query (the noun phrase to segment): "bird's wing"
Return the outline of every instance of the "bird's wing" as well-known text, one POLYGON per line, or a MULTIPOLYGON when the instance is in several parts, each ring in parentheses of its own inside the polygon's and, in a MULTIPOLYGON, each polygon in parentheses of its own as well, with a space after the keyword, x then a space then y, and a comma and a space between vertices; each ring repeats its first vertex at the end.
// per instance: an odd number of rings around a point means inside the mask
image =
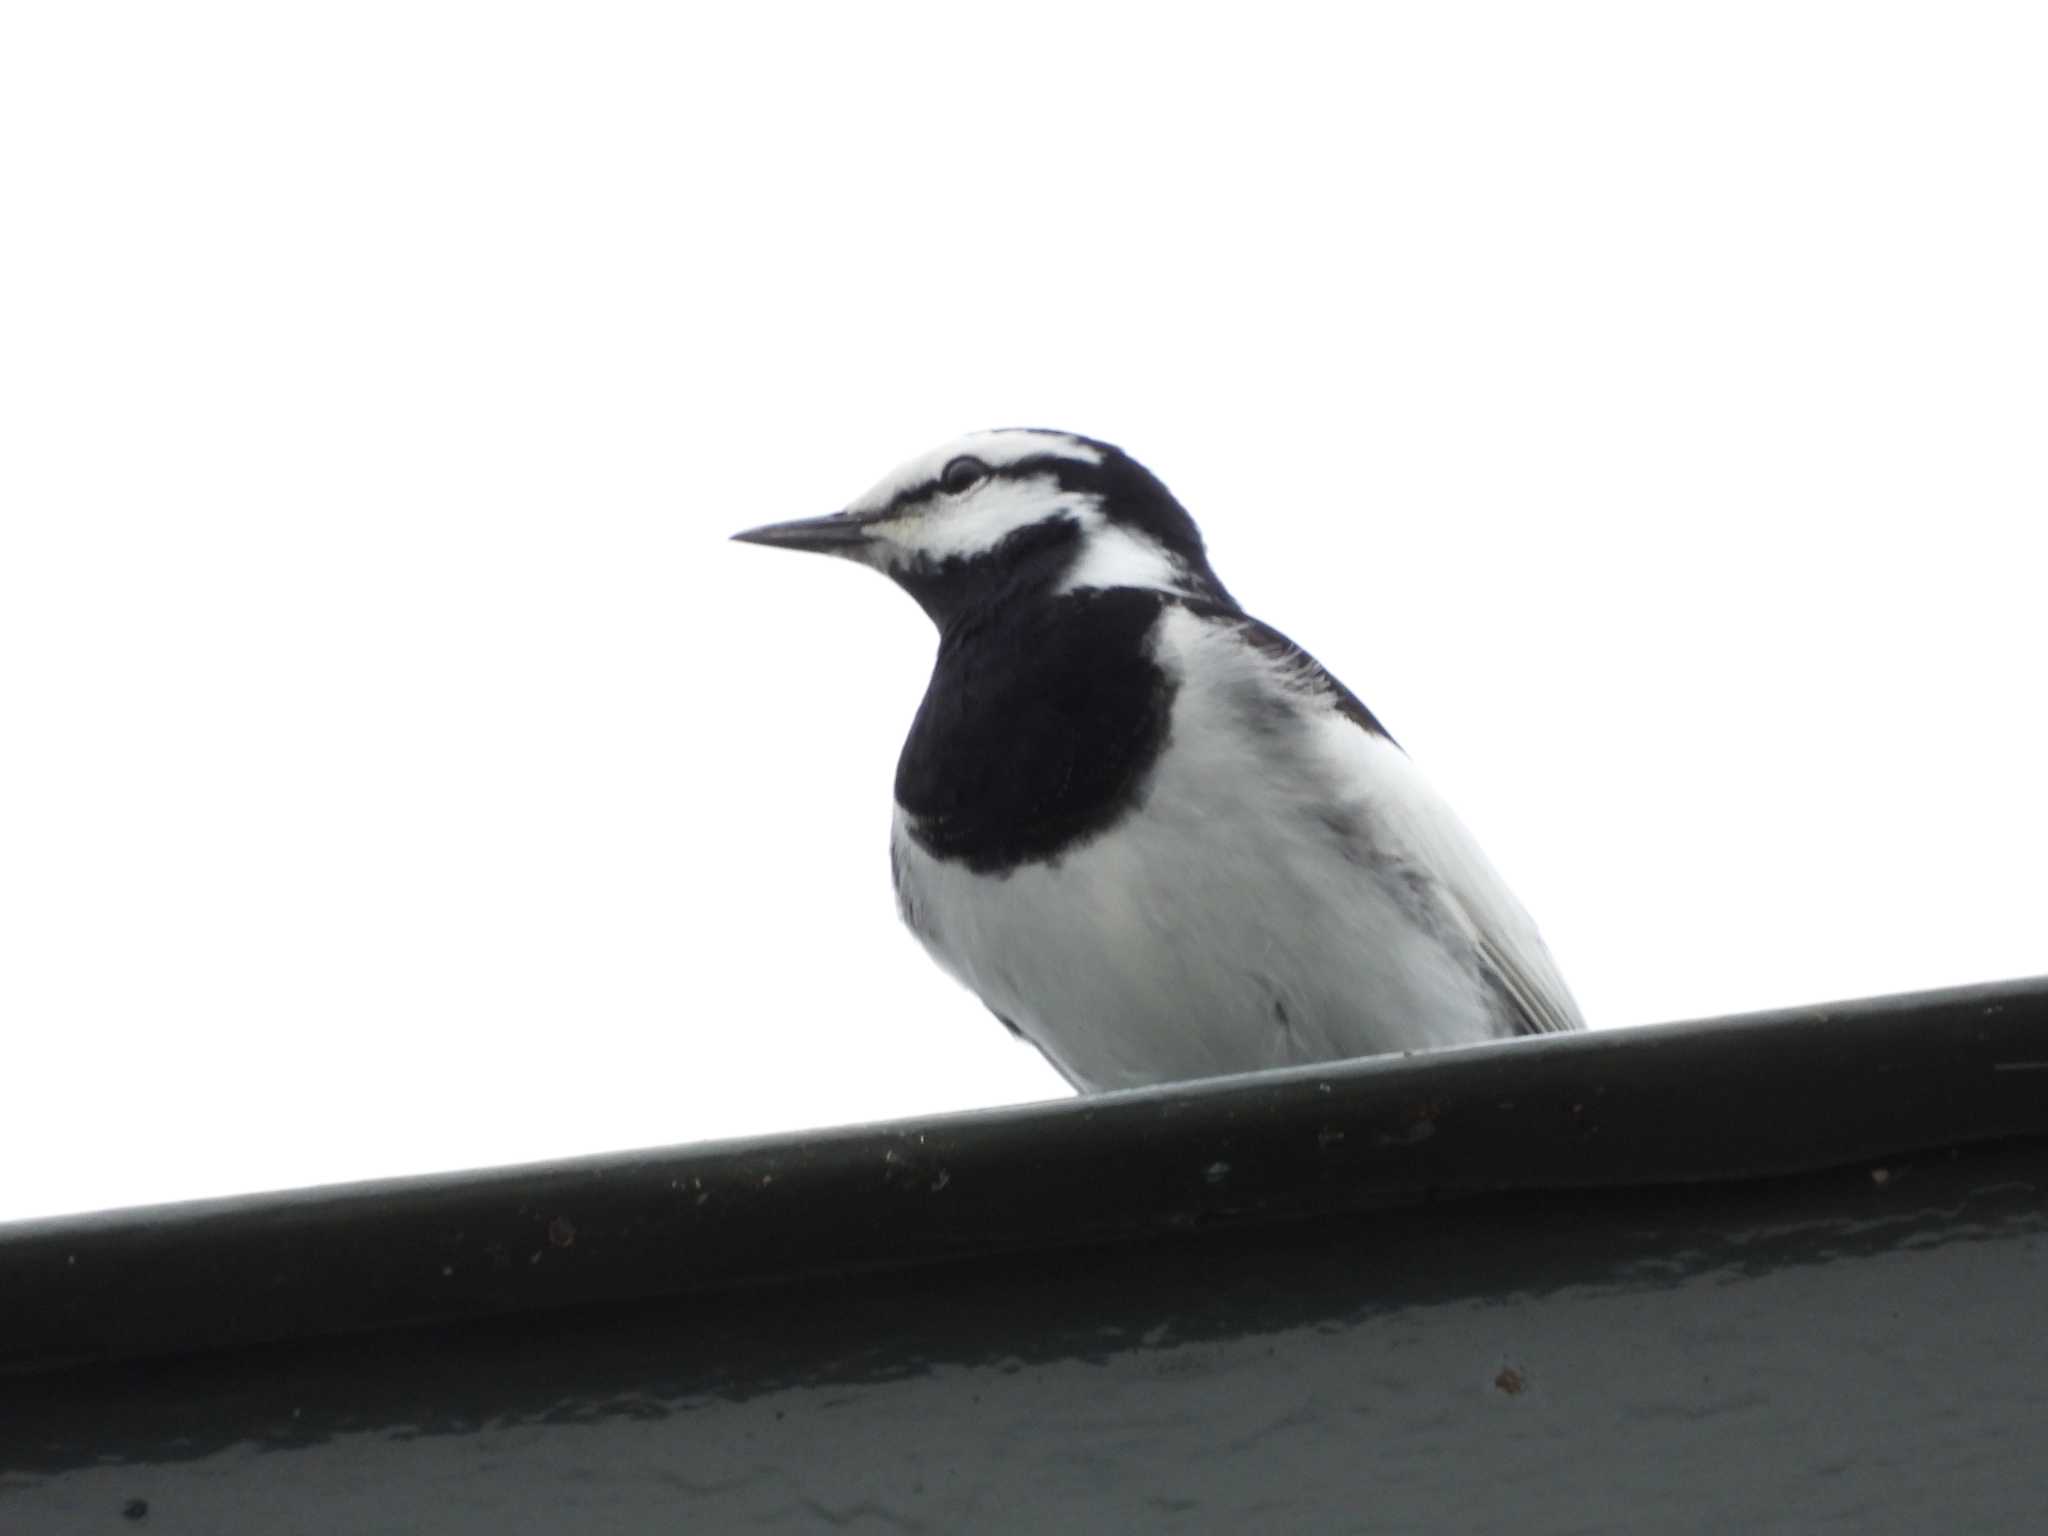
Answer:
POLYGON ((1291 690, 1326 705, 1333 725, 1340 721, 1339 755, 1368 791, 1381 831, 1437 882, 1456 910, 1476 951, 1476 959, 1516 1020, 1516 1036, 1582 1030, 1584 1019, 1533 921, 1456 815, 1361 701, 1316 659, 1272 627, 1235 611, 1189 603, 1206 617, 1233 625, 1248 644, 1283 664, 1291 690))
POLYGON ((1325 698, 1338 713, 1369 734, 1393 744, 1393 738, 1362 701, 1314 657, 1275 628, 1240 612, 1193 600, 1184 600, 1182 605, 1202 617, 1234 627, 1244 641, 1281 665, 1283 673, 1298 691, 1325 698))
POLYGON ((1570 991, 1531 918, 1470 833, 1421 772, 1391 740, 1368 738, 1354 756, 1369 759, 1374 803, 1396 842, 1411 850, 1421 867, 1434 876, 1464 919, 1479 964, 1507 1004, 1517 1036, 1583 1029, 1583 1020, 1570 991))
POLYGON ((1509 948, 1482 934, 1479 943, 1480 954, 1497 984, 1515 1008, 1520 1019, 1514 1034, 1525 1035, 1566 1032, 1585 1028, 1583 1017, 1542 941, 1532 928, 1528 937, 1532 942, 1509 948))

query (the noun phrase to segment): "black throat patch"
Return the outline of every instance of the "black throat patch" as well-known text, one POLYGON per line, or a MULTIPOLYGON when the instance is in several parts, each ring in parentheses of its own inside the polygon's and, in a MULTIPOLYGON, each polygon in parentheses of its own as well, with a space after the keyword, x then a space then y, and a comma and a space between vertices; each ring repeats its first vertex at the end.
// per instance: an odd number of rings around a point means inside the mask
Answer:
POLYGON ((931 855, 983 873, 1003 873, 1025 863, 1052 860, 1110 827, 1139 800, 1166 740, 1174 687, 1152 656, 1150 634, 1169 598, 1146 589, 1095 589, 977 608, 943 625, 937 663, 898 764, 894 794, 914 839, 931 855))

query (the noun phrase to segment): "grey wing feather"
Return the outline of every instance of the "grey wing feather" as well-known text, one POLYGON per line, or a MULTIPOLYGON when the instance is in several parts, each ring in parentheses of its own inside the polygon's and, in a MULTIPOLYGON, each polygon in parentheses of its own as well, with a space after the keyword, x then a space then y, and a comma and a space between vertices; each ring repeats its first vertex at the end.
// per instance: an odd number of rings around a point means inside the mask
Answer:
POLYGON ((1465 827, 1367 707, 1331 672, 1282 633, 1232 607, 1183 599, 1188 611, 1236 630, 1243 642, 1281 665, 1288 689, 1315 699, 1358 731, 1359 764, 1372 786, 1372 803, 1383 835, 1389 835, 1428 872, 1456 910, 1477 963, 1512 1015, 1512 1035, 1548 1034, 1584 1029, 1583 1017, 1534 924, 1465 827))
POLYGON ((1480 965, 1515 1017, 1514 1035, 1548 1034, 1584 1029, 1583 1017, 1534 924, 1464 826, 1411 763, 1378 720, 1339 679, 1280 632, 1244 615, 1189 603, 1190 609, 1235 625, 1247 642, 1290 668, 1295 684, 1321 694, 1333 709, 1388 753, 1377 765, 1382 776, 1380 807, 1408 846, 1418 851, 1461 913, 1480 965))

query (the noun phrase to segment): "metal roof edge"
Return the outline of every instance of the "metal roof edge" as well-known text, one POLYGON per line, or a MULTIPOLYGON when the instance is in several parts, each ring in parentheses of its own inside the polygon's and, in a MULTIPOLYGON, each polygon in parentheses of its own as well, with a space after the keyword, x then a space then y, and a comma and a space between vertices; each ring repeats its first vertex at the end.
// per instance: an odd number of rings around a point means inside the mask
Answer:
POLYGON ((1525 1040, 899 1122, 0 1225, 0 1374, 659 1296, 1014 1251, 1134 1240, 1229 1225, 1359 1212, 1478 1193, 1727 1182, 1781 1176, 1991 1141, 2048 1138, 2048 977, 1710 1020, 1525 1040))

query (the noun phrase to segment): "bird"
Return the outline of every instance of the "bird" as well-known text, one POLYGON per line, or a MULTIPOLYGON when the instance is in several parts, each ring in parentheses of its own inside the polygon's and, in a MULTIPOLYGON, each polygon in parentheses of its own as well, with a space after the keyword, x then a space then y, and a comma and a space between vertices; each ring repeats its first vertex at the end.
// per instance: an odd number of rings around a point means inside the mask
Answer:
POLYGON ((1239 606, 1213 572, 1196 522, 1157 476, 1115 445, 1064 431, 1011 428, 971 433, 908 461, 837 513, 745 529, 739 542, 836 556, 887 575, 924 609, 939 633, 935 664, 896 765, 889 863, 900 916, 933 958, 1084 1094, 1584 1028, 1582 1015, 1535 925, 1474 840, 1372 712, 1313 656, 1239 606))

